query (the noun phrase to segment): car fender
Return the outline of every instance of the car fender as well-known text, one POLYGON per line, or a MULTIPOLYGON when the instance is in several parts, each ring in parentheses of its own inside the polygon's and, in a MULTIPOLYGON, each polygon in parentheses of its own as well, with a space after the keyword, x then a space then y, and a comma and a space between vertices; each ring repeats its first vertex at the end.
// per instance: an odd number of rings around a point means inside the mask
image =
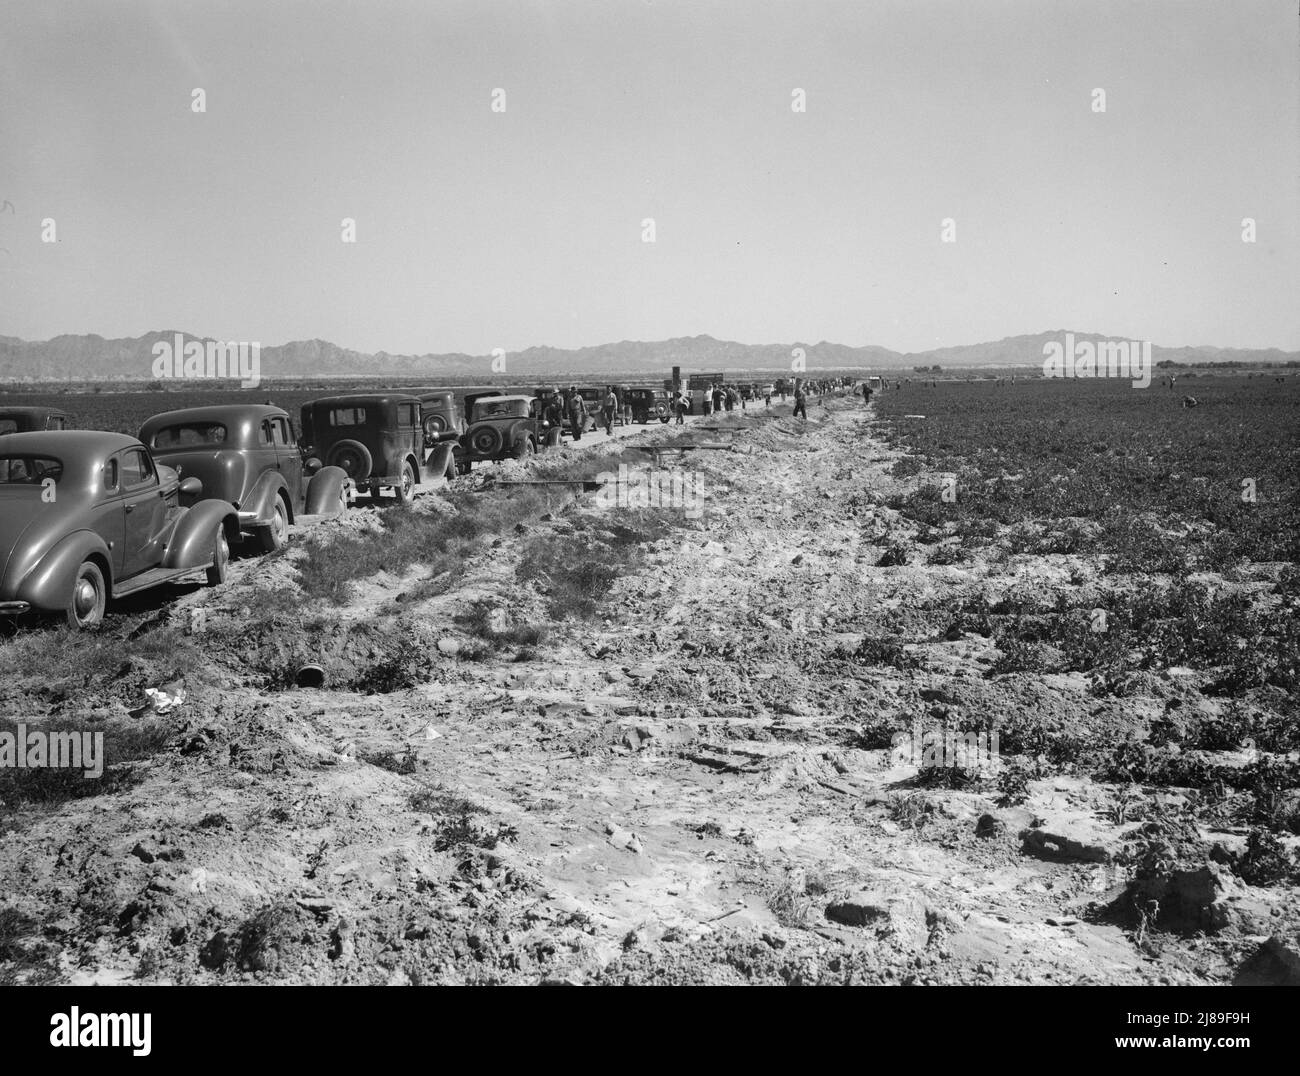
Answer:
POLYGON ((310 480, 307 487, 304 512, 310 515, 326 515, 337 514, 337 508, 343 491, 349 487, 350 479, 342 468, 332 466, 321 468, 310 480))
POLYGON ((405 461, 411 464, 414 474, 416 484, 423 484, 425 473, 420 460, 420 453, 408 453, 405 461))
POLYGON ((522 442, 532 440, 535 447, 535 439, 530 425, 526 422, 520 421, 511 428, 509 435, 503 448, 507 447, 512 450, 522 442))
POLYGON ((18 598, 40 609, 54 611, 66 608, 76 572, 86 559, 97 558, 110 593, 112 585, 111 574, 112 557, 107 545, 101 536, 91 530, 80 530, 67 535, 45 554, 16 588, 18 598))
POLYGON ((204 567, 212 563, 212 535, 216 526, 224 524, 228 541, 237 538, 239 526, 237 513, 231 503, 213 499, 198 502, 180 517, 175 526, 163 557, 161 566, 170 569, 184 569, 204 567))
MULTIPOLYGON (((282 473, 276 470, 266 470, 260 475, 241 506, 241 510, 247 513, 253 513, 253 522, 259 525, 271 523, 276 498, 281 490, 288 492, 288 484, 282 473)), ((289 521, 292 522, 292 497, 286 497, 286 501, 289 505, 289 521)))
POLYGON ((449 441, 438 444, 429 455, 425 465, 425 471, 429 476, 437 477, 446 475, 451 468, 455 451, 458 446, 456 442, 449 441))

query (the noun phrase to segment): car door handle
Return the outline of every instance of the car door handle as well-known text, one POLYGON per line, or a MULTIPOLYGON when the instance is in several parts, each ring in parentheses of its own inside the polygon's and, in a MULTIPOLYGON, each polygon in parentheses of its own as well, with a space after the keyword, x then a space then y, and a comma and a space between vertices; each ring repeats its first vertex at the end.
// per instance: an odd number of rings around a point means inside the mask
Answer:
POLYGON ((125 512, 128 513, 133 512, 135 508, 135 505, 129 503, 125 505, 125 512))

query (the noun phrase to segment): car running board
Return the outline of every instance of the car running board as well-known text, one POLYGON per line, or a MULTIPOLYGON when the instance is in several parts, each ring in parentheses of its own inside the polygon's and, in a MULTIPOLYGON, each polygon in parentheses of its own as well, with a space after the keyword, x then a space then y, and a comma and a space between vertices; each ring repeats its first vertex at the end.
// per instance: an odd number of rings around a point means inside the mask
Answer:
POLYGON ((157 568, 149 569, 128 579, 114 582, 111 595, 114 599, 127 596, 136 592, 204 570, 211 565, 202 565, 197 567, 183 568, 157 568))

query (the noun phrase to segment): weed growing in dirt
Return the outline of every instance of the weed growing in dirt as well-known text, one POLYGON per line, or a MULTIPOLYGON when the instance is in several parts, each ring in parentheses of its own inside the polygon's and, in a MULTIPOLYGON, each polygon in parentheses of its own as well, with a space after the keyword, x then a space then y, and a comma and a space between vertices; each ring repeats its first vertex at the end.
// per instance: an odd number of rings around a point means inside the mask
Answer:
POLYGON ((672 512, 628 509, 581 517, 572 533, 535 535, 525 542, 515 574, 521 583, 537 587, 547 599, 550 613, 558 620, 573 617, 582 619, 594 617, 608 600, 619 578, 636 570, 646 545, 662 538, 674 528, 690 522, 672 512))
POLYGON ((463 570, 465 562, 484 551, 488 537, 505 531, 546 511, 557 494, 543 492, 533 487, 519 486, 473 493, 452 493, 444 495, 455 511, 449 514, 436 514, 416 508, 390 509, 382 514, 380 535, 310 536, 303 544, 304 554, 296 563, 300 587, 306 598, 344 605, 352 599, 358 582, 382 571, 397 575, 418 564, 428 567, 431 580, 441 578, 444 587, 463 570))
POLYGON ((889 813, 892 820, 905 829, 920 831, 933 820, 937 813, 937 806, 926 792, 914 792, 894 797, 889 804, 889 813))
POLYGON ((462 852, 470 848, 494 849, 500 842, 516 840, 518 834, 515 826, 499 823, 491 826, 480 821, 490 812, 461 795, 441 787, 420 788, 411 795, 409 802, 412 809, 433 816, 438 823, 434 843, 435 850, 442 852, 462 852))
MULTIPOLYGON (((9 828, 17 828, 22 816, 18 809, 30 805, 53 807, 69 800, 114 793, 138 783, 140 778, 133 764, 152 758, 166 748, 170 730, 164 725, 150 721, 136 723, 108 722, 93 726, 69 716, 27 722, 29 728, 49 733, 68 732, 79 736, 84 729, 103 733, 104 771, 98 778, 87 778, 82 769, 46 767, 0 767, 0 814, 9 828)), ((16 737, 18 722, 0 718, 0 730, 16 737)))
POLYGON ((1267 886, 1296 881, 1299 867, 1295 855, 1284 845, 1276 835, 1264 829, 1252 828, 1248 833, 1246 850, 1233 866, 1236 873, 1249 884, 1257 886, 1267 886))
POLYGON ((53 948, 39 939, 39 923, 12 907, 0 909, 0 986, 27 985, 50 985, 62 979, 53 948))

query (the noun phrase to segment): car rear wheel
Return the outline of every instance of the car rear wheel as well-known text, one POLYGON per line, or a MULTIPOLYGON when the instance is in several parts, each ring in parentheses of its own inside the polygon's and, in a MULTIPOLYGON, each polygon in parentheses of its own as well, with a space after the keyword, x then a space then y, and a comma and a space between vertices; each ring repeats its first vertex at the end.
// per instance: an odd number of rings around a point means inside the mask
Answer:
POLYGON ((214 539, 213 564, 208 568, 206 573, 208 585, 214 587, 223 584, 227 577, 229 557, 229 548, 223 524, 219 524, 216 529, 214 539))
POLYGON ((395 496, 399 503, 405 505, 410 504, 414 498, 415 474, 409 461, 404 461, 402 467, 402 471, 398 485, 394 487, 395 496))
POLYGON ((103 618, 106 602, 106 585, 100 568, 91 560, 81 563, 74 581, 69 605, 66 611, 68 625, 76 630, 97 626, 103 618))
POLYGON ((272 520, 269 525, 259 530, 258 535, 260 546, 263 552, 267 553, 274 552, 283 548, 289 543, 289 527, 287 506, 282 498, 277 495, 272 520))
POLYGON ((373 468, 373 458, 368 448, 359 441, 348 439, 337 443, 330 449, 325 464, 340 467, 353 481, 358 482, 368 477, 373 468))

